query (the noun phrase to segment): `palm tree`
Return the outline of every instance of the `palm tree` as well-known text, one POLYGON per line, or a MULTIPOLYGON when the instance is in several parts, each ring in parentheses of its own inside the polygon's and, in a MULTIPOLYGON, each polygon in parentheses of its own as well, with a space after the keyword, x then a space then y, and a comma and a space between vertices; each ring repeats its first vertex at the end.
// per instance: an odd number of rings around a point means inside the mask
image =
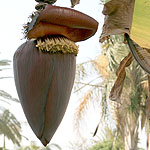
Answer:
MULTIPOLYGON (((20 129, 21 131, 21 126, 20 124, 12 113, 10 113, 10 111, 6 109, 1 113, 0 114, 0 135, 3 135, 4 137, 4 141, 5 141, 5 137, 6 137, 11 140, 14 144, 20 145, 21 138, 20 129)), ((5 142, 4 143, 4 148, 5 146, 5 142)))
MULTIPOLYGON (((103 73, 102 70, 108 75, 103 78, 103 86, 105 87, 102 91, 103 95, 102 98, 103 114, 106 116, 108 113, 110 103, 109 99, 114 100, 113 106, 113 112, 116 122, 117 126, 121 133, 123 138, 126 150, 131 149, 137 149, 138 137, 139 119, 141 118, 142 129, 147 123, 146 128, 149 128, 149 124, 150 108, 150 96, 149 92, 150 83, 148 86, 148 78, 144 71, 141 69, 132 57, 131 52, 127 57, 127 48, 123 49, 123 45, 118 44, 118 42, 114 44, 114 38, 108 38, 112 43, 112 45, 107 42, 105 42, 103 46, 104 51, 101 58, 107 57, 105 58, 108 59, 108 70, 99 63, 97 63, 99 70, 98 72, 103 73), (117 79, 115 83, 116 76, 114 73, 115 71, 117 75, 117 79), (110 93, 110 97, 108 97, 108 93, 110 93), (125 53, 126 55, 121 55, 125 53), (125 58, 122 60, 123 56, 125 58), (120 61, 122 61, 121 63, 120 65, 120 61)), ((87 93, 84 97, 79 108, 77 112, 77 118, 81 119, 81 113, 84 112, 85 107, 88 102, 92 97, 95 89, 93 88, 95 85, 91 84, 91 82, 87 83, 84 83, 78 80, 77 83, 84 85, 75 91, 79 91, 87 85, 89 86, 93 86, 87 93)), ((113 13, 117 12, 117 5, 110 9, 110 11, 114 10, 111 15, 116 17, 113 13)), ((119 28, 117 22, 115 22, 113 27, 119 28)), ((111 0, 99 0, 103 3, 110 1, 111 0)), ((149 139, 149 130, 147 130, 147 138, 149 139)), ((113 20, 110 19, 110 25, 113 24, 113 20)), ((80 69, 85 70, 83 66, 82 64, 80 69)), ((147 141, 147 148, 149 145, 148 139, 147 141)), ((108 19, 109 13, 108 13, 106 17, 108 19)), ((144 43, 146 39, 142 38, 144 43)), ((119 19, 121 16, 117 18, 119 22, 119 19)), ((105 25, 109 24, 107 21, 105 25)), ((107 35, 109 31, 106 31, 107 35)), ((123 41, 120 42, 123 43, 123 41)))
MULTIPOLYGON (((6 149, 5 142, 5 138, 8 137, 6 138, 10 140, 15 144, 20 145, 21 137, 20 130, 21 132, 21 126, 19 122, 16 118, 9 110, 4 108, 5 107, 0 106, 0 135, 3 135, 4 144, 3 145, 3 149, 6 149)), ((5 102, 3 103, 10 104, 10 99, 11 101, 20 102, 15 98, 14 98, 8 93, 3 90, 0 90, 0 101, 5 102)), ((7 69, 11 69, 5 67, 10 65, 10 61, 6 60, 0 60, 0 71, 3 71, 7 69)), ((6 77, 1 76, 0 79, 10 78, 12 77, 4 76, 6 77)))
MULTIPOLYGON (((102 134, 102 136, 103 138, 98 141, 93 142, 95 143, 87 150, 123 150, 125 149, 123 144, 121 135, 120 134, 117 129, 112 129, 114 130, 110 129, 112 128, 106 127, 104 129, 104 134, 102 134)), ((145 149, 139 148, 136 150, 143 150, 145 149)))
MULTIPOLYGON (((146 112, 145 110, 146 106, 146 99, 148 96, 147 92, 148 88, 147 76, 145 73, 132 58, 127 45, 123 44, 123 36, 112 36, 109 41, 107 41, 102 45, 103 51, 101 55, 95 60, 90 62, 94 67, 96 71, 97 69, 98 76, 102 76, 102 81, 97 83, 93 85, 92 83, 88 84, 85 83, 84 85, 89 85, 90 88, 80 105, 75 117, 80 119, 84 111, 85 107, 89 100, 93 99, 93 95, 98 95, 97 91, 98 93, 101 89, 102 96, 101 103, 102 107, 103 117, 108 119, 108 116, 114 118, 116 126, 117 126, 121 134, 124 144, 126 150, 132 149, 137 150, 138 138, 139 119, 141 118, 142 128, 146 125, 146 112), (118 75, 117 81, 115 72, 117 72, 117 77, 118 75), (104 85, 101 88, 100 85, 104 85), (110 97, 112 100, 114 101, 110 101, 110 97), (131 64, 131 60, 133 61, 131 64), (99 90, 96 89, 99 88, 99 90)), ((83 68, 80 74, 81 77, 85 78, 85 76, 81 74, 84 73, 86 69, 86 65, 81 64, 79 68, 83 68)), ((84 81, 76 81, 77 84, 84 81)), ((107 122, 110 123, 110 121, 107 122)), ((75 78, 78 79, 80 78, 75 78)))

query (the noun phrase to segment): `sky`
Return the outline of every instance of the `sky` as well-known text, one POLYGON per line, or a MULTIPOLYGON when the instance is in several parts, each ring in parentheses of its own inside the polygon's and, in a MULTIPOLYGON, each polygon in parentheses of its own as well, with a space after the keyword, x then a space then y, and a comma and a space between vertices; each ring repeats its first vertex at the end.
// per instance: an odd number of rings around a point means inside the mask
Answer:
MULTIPOLYGON (((8 59, 13 61, 13 55, 16 50, 25 40, 23 37, 22 29, 23 29, 22 25, 28 21, 28 16, 35 10, 34 8, 37 3, 33 0, 2 0, 0 6, 0 14, 1 19, 0 24, 0 41, 1 45, 0 50, 0 60, 4 59, 8 59)), ((94 59, 99 53, 100 55, 101 49, 99 43, 99 37, 102 29, 103 21, 104 17, 101 12, 103 7, 99 2, 99 0, 93 0, 91 4, 91 0, 81 0, 80 4, 74 7, 74 9, 78 10, 96 19, 99 23, 99 27, 97 32, 94 36, 87 40, 76 44, 79 45, 79 53, 77 57, 77 63, 80 63, 90 59, 94 59)), ((78 96, 72 93, 69 104, 65 115, 62 122, 52 140, 52 144, 53 143, 59 144, 62 148, 66 146, 68 142, 75 138, 72 126, 73 122, 73 117, 75 106, 78 102, 78 96)), ((31 129, 27 123, 25 123, 26 119, 21 108, 20 104, 13 103, 13 106, 8 106, 15 115, 23 124, 23 133, 30 141, 34 141, 41 146, 41 144, 34 134, 31 129)), ((18 98, 16 91, 14 82, 13 78, 11 79, 0 80, 0 88, 8 92, 13 96, 18 98)), ((99 114, 99 110, 90 113, 97 117, 91 117, 90 124, 85 130, 84 137, 91 139, 91 132, 94 132, 96 126, 99 120, 98 116, 99 114)), ((58 1, 54 4, 58 6, 69 7, 71 6, 70 0, 56 0, 58 1)), ((13 77, 13 70, 11 69, 6 71, 0 75, 5 75, 13 77)), ((23 144, 25 145, 29 143, 29 141, 23 138, 23 144)), ((12 62, 10 67, 12 68, 12 62)), ((2 144, 0 140, 0 146, 2 144)), ((67 148, 64 149, 67 150, 67 148)))
MULTIPOLYGON (((0 7, 1 20, 0 25, 0 35, 1 33, 0 39, 1 43, 0 52, 0 60, 4 59, 8 59, 13 61, 13 55, 16 50, 21 44, 25 42, 25 39, 23 39, 23 26, 28 20, 28 16, 35 10, 34 8, 37 3, 33 0, 8 0, 6 1, 2 1, 0 7)), ((78 10, 96 19, 99 23, 99 27, 97 33, 91 38, 85 41, 77 43, 79 46, 79 53, 77 57, 77 63, 80 63, 90 59, 94 59, 100 52, 99 37, 103 22, 103 16, 101 13, 103 5, 99 5, 99 0, 94 0, 91 4, 91 0, 81 0, 80 4, 74 7, 74 9, 78 10)), ((55 143, 59 145, 63 148, 71 141, 76 138, 73 130, 73 118, 75 107, 79 103, 78 96, 72 93, 69 104, 65 115, 62 122, 59 127, 54 136, 51 143, 55 143)), ((32 131, 28 124, 25 117, 20 104, 13 103, 11 106, 6 105, 5 107, 10 109, 15 115, 18 119, 23 125, 23 129, 22 134, 32 141, 34 141, 40 146, 42 146, 40 142, 36 137, 32 131)), ((0 88, 6 91, 16 98, 18 98, 16 91, 14 82, 13 78, 0 81, 0 88)), ((89 131, 84 133, 83 137, 91 138, 91 132, 94 132, 96 126, 100 118, 96 117, 91 121, 94 123, 89 125, 89 131)), ((58 1, 54 4, 58 6, 69 7, 71 6, 70 0, 56 0, 58 1)), ((11 64, 10 69, 3 72, 1 75, 2 77, 4 75, 13 77, 12 62, 11 64)), ((23 138, 22 144, 25 145, 29 143, 29 141, 23 138)), ((13 149, 10 141, 8 148, 13 149)), ((94 111, 93 114, 97 113, 99 116, 99 112, 94 111)), ((0 146, 2 145, 2 141, 0 138, 0 146)), ((64 149, 67 150, 67 147, 64 149)))

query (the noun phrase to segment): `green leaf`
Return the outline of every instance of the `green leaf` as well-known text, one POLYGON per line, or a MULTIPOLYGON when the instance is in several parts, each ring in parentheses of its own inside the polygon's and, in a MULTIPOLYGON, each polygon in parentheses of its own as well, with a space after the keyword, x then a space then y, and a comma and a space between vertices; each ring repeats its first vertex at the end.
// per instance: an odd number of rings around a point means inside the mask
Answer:
POLYGON ((149 48, 150 50, 150 0, 136 0, 135 3, 133 18, 131 33, 131 36, 134 41, 142 47, 147 48, 149 48))

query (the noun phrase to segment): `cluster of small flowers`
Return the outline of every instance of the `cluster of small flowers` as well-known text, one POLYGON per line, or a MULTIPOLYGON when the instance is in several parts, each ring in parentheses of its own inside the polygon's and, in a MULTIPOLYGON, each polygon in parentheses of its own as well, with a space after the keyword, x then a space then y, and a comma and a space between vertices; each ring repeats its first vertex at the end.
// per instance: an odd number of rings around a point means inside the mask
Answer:
POLYGON ((44 39, 45 40, 39 39, 37 40, 37 44, 36 47, 40 48, 38 49, 44 52, 55 53, 71 54, 77 55, 78 53, 78 46, 72 41, 71 41, 68 39, 64 37, 52 37, 48 38, 44 39))

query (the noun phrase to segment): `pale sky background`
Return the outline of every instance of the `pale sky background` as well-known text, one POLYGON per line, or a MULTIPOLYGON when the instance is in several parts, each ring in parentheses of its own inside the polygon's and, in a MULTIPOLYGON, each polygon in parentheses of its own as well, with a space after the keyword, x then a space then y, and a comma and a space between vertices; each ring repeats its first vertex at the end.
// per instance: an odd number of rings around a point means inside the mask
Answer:
MULTIPOLYGON (((34 10, 36 3, 34 0, 2 0, 0 6, 0 41, 1 45, 0 50, 0 60, 4 59, 8 59, 12 61, 14 53, 19 46, 26 40, 23 39, 22 29, 23 29, 22 25, 27 22, 29 14, 31 14, 34 10)), ((85 0, 81 0, 80 4, 74 7, 74 9, 78 10, 96 19, 99 23, 99 28, 96 34, 91 38, 83 42, 77 43, 79 46, 79 53, 77 57, 77 63, 83 62, 87 60, 95 58, 101 51, 99 43, 99 38, 104 19, 102 13, 101 13, 103 6, 99 4, 99 0, 85 0)), ((65 115, 62 122, 52 140, 51 143, 55 143, 61 146, 63 150, 67 150, 67 146, 69 142, 74 140, 76 138, 72 128, 73 124, 73 117, 75 106, 78 102, 78 96, 72 93, 68 107, 65 115)), ((92 114, 89 121, 90 123, 85 127, 85 131, 87 131, 82 134, 85 138, 90 139, 92 138, 92 132, 94 132, 96 126, 99 120, 99 110, 95 109, 97 110, 90 112, 92 114)), ((16 98, 18 98, 15 87, 13 78, 11 79, 0 80, 0 88, 6 91, 16 98)), ((18 119, 22 122, 26 121, 26 119, 21 108, 20 104, 15 104, 15 103, 11 106, 6 105, 7 108, 8 106, 18 119)), ((42 146, 40 142, 36 137, 32 131, 28 124, 23 125, 23 135, 30 139, 30 141, 35 141, 38 145, 42 146)), ((71 7, 70 0, 57 0, 57 3, 54 4, 58 6, 71 7)), ((1 75, 13 76, 13 70, 11 69, 5 72, 1 75)), ((24 146, 30 142, 24 139, 23 141, 24 146)), ((0 136, 0 146, 2 146, 2 140, 0 136)), ((145 146, 145 138, 141 138, 144 140, 142 142, 145 146)), ((11 143, 9 148, 13 150, 11 143)), ((6 144, 8 146, 7 141, 6 144)), ((12 68, 12 63, 11 66, 12 68)))

